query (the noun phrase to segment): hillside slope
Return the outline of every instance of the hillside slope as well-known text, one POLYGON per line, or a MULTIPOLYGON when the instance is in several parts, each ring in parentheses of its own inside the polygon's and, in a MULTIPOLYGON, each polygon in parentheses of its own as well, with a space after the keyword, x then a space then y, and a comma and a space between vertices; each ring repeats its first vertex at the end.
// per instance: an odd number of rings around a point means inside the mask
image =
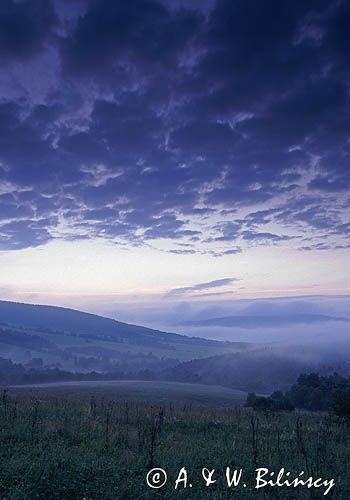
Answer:
POLYGON ((210 356, 244 349, 248 344, 222 342, 164 332, 125 323, 96 315, 65 308, 0 301, 0 356, 22 363, 29 362, 34 358, 39 358, 46 364, 72 370, 102 370, 109 371, 113 369, 129 370, 162 369, 181 361, 210 356))
POLYGON ((275 390, 286 390, 291 386, 300 374, 314 371, 326 375, 331 375, 335 372, 345 376, 350 376, 349 350, 345 351, 344 357, 340 357, 337 353, 326 353, 321 350, 314 349, 312 353, 307 346, 295 346, 284 350, 278 347, 266 346, 259 348, 233 353, 186 361, 168 369, 162 374, 165 379, 183 382, 206 384, 214 384, 250 392, 270 393, 275 390))

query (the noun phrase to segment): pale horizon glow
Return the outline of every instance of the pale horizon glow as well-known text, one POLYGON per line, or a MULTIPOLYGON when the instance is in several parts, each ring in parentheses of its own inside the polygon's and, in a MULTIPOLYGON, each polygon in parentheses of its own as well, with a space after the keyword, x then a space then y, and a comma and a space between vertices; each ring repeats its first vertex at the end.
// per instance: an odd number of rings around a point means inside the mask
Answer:
POLYGON ((270 247, 266 249, 253 247, 240 254, 224 256, 218 259, 209 255, 176 255, 146 247, 122 248, 102 240, 67 241, 57 240, 40 247, 1 253, 0 266, 0 296, 2 300, 12 300, 80 308, 97 312, 102 303, 101 311, 109 304, 138 302, 151 304, 160 301, 164 303, 174 303, 183 301, 243 299, 307 295, 350 294, 350 272, 347 267, 347 252, 337 250, 337 259, 331 259, 335 251, 303 252, 287 248, 270 247), (178 296, 169 296, 170 290, 227 278, 238 280, 228 285, 190 292, 178 296))

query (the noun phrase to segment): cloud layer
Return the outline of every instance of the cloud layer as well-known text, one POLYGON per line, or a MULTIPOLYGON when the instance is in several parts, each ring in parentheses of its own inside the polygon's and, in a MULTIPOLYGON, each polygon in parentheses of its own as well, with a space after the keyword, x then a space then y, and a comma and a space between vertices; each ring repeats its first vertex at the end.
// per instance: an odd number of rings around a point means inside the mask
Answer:
POLYGON ((177 254, 203 252, 218 256, 238 253, 249 245, 289 245, 304 251, 348 248, 350 227, 349 110, 349 3, 344 1, 295 1, 221 0, 205 3, 199 11, 197 2, 160 2, 154 0, 54 2, 47 0, 2 1, 0 8, 1 99, 0 104, 0 249, 5 250, 39 246, 55 238, 103 238, 122 245, 152 245, 177 254))

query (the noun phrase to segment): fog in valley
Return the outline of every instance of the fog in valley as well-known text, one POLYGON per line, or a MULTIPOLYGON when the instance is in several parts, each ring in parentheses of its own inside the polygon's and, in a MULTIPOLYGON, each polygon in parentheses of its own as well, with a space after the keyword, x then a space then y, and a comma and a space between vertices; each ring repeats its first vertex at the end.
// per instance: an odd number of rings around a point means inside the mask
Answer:
POLYGON ((250 349, 258 354, 269 352, 282 357, 308 364, 312 368, 322 364, 337 366, 350 360, 350 296, 307 296, 305 297, 294 297, 225 301, 196 301, 173 304, 158 304, 152 307, 139 305, 120 308, 116 315, 126 321, 137 322, 166 331, 173 331, 185 335, 232 342, 247 342, 251 344, 250 349))
POLYGON ((1 373, 4 381, 11 383, 44 382, 62 380, 104 379, 163 380, 225 386, 233 389, 265 392, 288 388, 300 374, 313 371, 328 375, 336 372, 350 376, 350 352, 349 331, 350 325, 349 296, 313 296, 227 301, 183 301, 179 303, 165 303, 123 305, 101 311, 103 317, 62 308, 0 302, 0 311, 3 322, 0 329, 0 345, 2 361, 1 373), (9 366, 6 359, 21 365, 17 367, 9 366))
POLYGON ((225 301, 188 301, 172 304, 159 302, 151 306, 140 304, 127 305, 123 304, 113 311, 109 309, 105 310, 105 314, 125 322, 141 324, 149 327, 167 331, 174 331, 181 334, 225 341, 244 341, 256 343, 312 344, 316 341, 323 344, 329 344, 335 349, 337 343, 349 343, 350 327, 350 296, 310 296, 261 299, 252 299, 225 301))

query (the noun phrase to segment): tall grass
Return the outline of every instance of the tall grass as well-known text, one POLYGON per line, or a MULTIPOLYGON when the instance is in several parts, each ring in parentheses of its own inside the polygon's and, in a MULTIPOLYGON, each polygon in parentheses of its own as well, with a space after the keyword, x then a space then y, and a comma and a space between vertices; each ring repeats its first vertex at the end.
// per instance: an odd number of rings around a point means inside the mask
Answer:
POLYGON ((46 397, 38 398, 13 397, 5 391, 0 398, 0 498, 4 500, 56 499, 75 500, 173 498, 197 500, 235 498, 252 500, 256 498, 287 499, 323 498, 322 491, 304 488, 274 488, 253 491, 255 467, 266 467, 277 472, 282 466, 296 475, 302 470, 315 477, 335 478, 336 486, 327 497, 343 500, 350 499, 350 441, 349 428, 339 420, 324 415, 296 414, 255 414, 242 409, 204 409, 190 406, 154 405, 141 402, 112 402, 105 400, 75 401, 46 397), (168 472, 168 483, 161 490, 152 490, 146 485, 145 478, 150 467, 162 467, 168 472), (247 488, 239 487, 236 491, 229 490, 225 481, 225 467, 243 468, 247 488), (186 467, 193 489, 174 489, 175 479, 181 467, 186 467), (200 473, 203 467, 217 470, 217 483, 207 489, 200 473))

